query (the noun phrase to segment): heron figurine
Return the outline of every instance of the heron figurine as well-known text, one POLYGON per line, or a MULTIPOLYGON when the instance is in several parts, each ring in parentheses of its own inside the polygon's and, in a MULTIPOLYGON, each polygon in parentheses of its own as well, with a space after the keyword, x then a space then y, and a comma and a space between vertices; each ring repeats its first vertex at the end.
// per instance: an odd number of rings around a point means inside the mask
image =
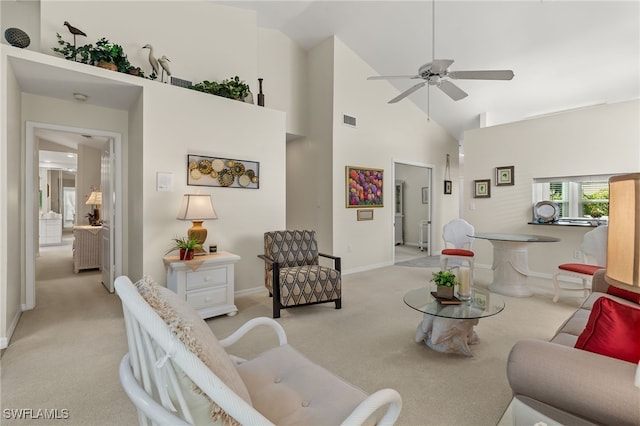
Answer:
POLYGON ((73 36, 74 40, 73 44, 75 49, 76 43, 76 35, 86 36, 88 35, 81 30, 71 25, 70 25, 68 21, 64 21, 64 24, 68 29, 73 36))
POLYGON ((164 83, 164 72, 166 71, 168 77, 168 81, 170 79, 171 73, 168 62, 172 62, 164 55, 162 57, 158 59, 158 61, 163 70, 161 79, 164 83))
POLYGON ((149 49, 149 55, 148 59, 154 73, 157 75, 159 74, 159 65, 158 61, 153 54, 153 47, 149 44, 143 45, 143 49, 149 49))

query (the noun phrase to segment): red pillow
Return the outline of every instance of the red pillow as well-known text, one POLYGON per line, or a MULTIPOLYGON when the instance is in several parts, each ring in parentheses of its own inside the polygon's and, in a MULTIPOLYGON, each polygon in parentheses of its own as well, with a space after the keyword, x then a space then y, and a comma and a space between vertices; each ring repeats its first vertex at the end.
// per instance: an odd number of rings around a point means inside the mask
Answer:
POLYGON ((606 297, 599 297, 593 305, 586 328, 579 337, 575 345, 577 348, 634 363, 640 362, 640 309, 620 303, 606 297))
POLYGON ((607 294, 613 295, 618 297, 623 298, 632 302, 640 304, 640 293, 637 293, 610 285, 607 290, 607 294))

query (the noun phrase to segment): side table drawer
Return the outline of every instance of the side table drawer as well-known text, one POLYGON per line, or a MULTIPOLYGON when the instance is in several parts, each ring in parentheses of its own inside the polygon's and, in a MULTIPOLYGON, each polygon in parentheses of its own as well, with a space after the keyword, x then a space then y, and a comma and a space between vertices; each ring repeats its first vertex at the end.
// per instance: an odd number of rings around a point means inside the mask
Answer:
POLYGON ((227 284, 227 267, 221 267, 198 271, 195 271, 186 275, 186 291, 215 286, 223 285, 227 284))
POLYGON ((227 287, 220 287, 218 288, 189 292, 186 295, 186 301, 197 310, 227 303, 227 287))

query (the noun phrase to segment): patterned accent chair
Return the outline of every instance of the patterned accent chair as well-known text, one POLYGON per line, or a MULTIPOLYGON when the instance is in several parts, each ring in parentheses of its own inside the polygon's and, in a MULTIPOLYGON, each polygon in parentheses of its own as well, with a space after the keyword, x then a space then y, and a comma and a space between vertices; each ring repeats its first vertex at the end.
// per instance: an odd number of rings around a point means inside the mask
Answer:
POLYGON ((279 318, 281 309, 298 306, 330 302, 335 302, 335 309, 341 309, 341 258, 325 254, 319 253, 315 236, 315 231, 305 230, 286 230, 282 231, 265 232, 264 237, 264 254, 257 256, 265 261, 265 285, 273 299, 273 318, 279 318), (333 260, 333 268, 319 265, 319 256, 333 260))

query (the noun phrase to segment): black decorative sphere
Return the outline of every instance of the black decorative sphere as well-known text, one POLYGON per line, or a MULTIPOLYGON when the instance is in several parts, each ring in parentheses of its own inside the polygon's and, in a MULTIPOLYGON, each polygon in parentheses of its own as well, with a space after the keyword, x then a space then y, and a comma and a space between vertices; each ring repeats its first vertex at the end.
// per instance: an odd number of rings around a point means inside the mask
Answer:
POLYGON ((28 35, 23 31, 17 28, 7 28, 4 34, 7 42, 13 46, 21 48, 26 48, 30 43, 30 39, 28 35))

